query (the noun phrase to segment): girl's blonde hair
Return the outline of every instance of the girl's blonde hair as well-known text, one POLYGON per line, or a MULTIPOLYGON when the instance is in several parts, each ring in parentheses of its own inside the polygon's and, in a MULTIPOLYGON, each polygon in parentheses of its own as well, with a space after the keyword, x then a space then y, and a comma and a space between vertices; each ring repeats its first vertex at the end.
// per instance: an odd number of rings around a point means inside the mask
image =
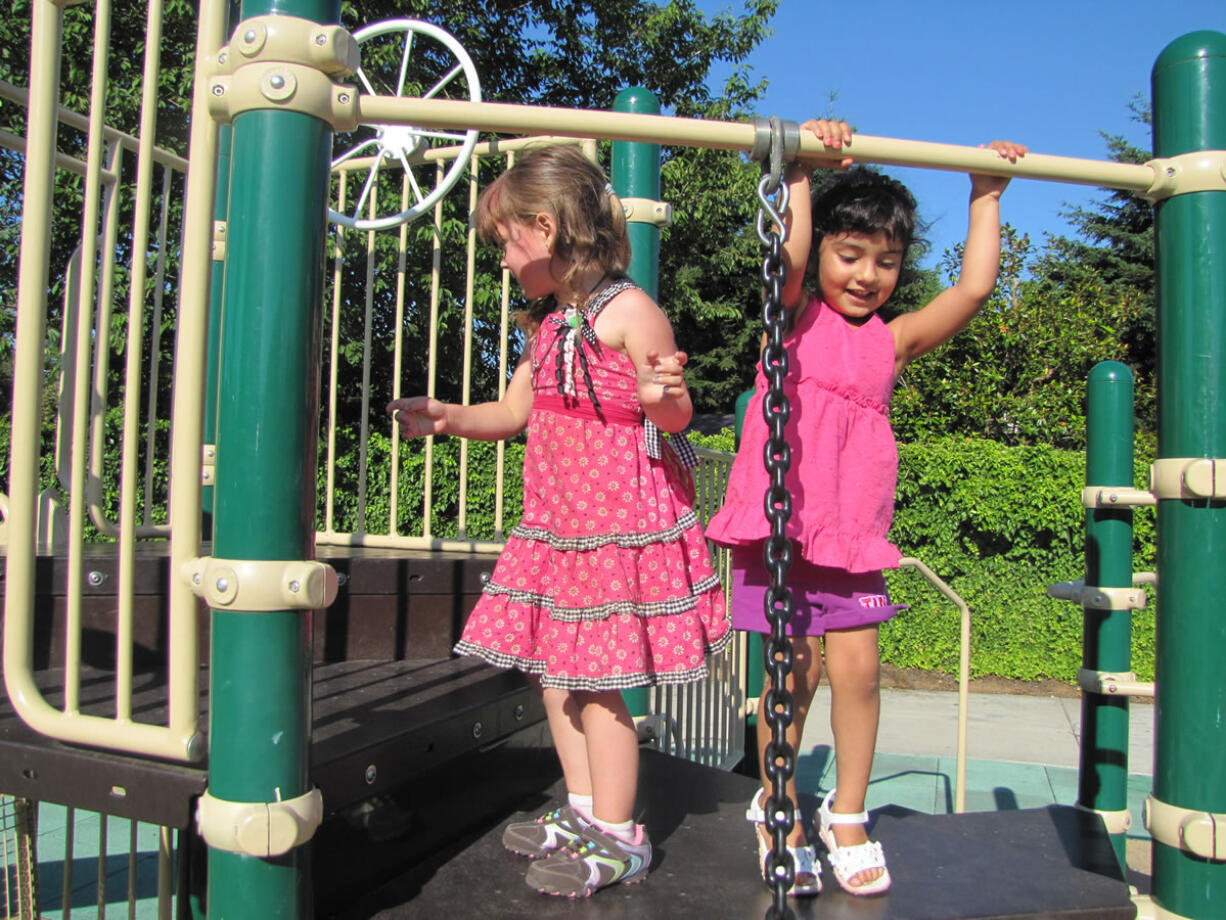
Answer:
MULTIPOLYGON (((631 259, 625 214, 604 173, 575 146, 555 145, 533 148, 521 155, 514 165, 481 193, 474 220, 478 234, 486 244, 501 246, 504 241, 497 228, 515 223, 531 223, 540 212, 550 213, 556 221, 557 235, 553 253, 567 266, 559 280, 563 284, 594 267, 613 279, 624 275, 631 259)), ((531 304, 525 316, 529 329, 534 328, 553 308, 551 297, 531 304)))

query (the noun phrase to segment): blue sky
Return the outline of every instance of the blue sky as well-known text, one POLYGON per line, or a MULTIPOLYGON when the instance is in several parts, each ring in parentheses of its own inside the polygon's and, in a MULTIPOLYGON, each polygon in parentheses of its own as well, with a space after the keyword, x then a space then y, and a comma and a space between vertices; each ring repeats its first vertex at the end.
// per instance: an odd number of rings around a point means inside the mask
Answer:
MULTIPOLYGON (((1122 135, 1144 150, 1151 146, 1147 127, 1132 120, 1128 104, 1138 92, 1148 100, 1151 66, 1164 47, 1180 35, 1203 29, 1226 32, 1226 0, 1176 0, 1157 4, 1128 0, 1034 0, 1025 4, 958 0, 930 3, 901 0, 832 3, 821 0, 782 0, 773 21, 774 32, 749 60, 755 74, 770 81, 758 113, 798 121, 828 113, 830 93, 836 94, 833 110, 863 134, 976 146, 1001 137, 1025 143, 1035 152, 1105 160, 1107 151, 1099 132, 1122 135)), ((934 248, 928 264, 965 235, 968 180, 961 174, 893 167, 886 171, 908 184, 917 199, 934 248)), ((1070 205, 1086 205, 1104 196, 1095 188, 1015 179, 1003 198, 1003 217, 1040 244, 1046 233, 1071 235, 1072 229, 1060 212, 1070 205)), ((703 11, 741 10, 740 0, 697 0, 703 11)))

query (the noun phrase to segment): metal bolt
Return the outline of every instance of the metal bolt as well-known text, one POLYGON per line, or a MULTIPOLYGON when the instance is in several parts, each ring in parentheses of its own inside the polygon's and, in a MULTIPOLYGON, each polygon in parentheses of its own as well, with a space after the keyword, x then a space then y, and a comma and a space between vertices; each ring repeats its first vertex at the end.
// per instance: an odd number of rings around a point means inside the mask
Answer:
POLYGON ((216 582, 216 587, 218 591, 223 593, 227 591, 229 586, 227 579, 223 578, 218 578, 216 582))
POLYGON ((483 732, 483 725, 479 720, 473 724, 472 731, 472 736, 475 738, 480 738, 483 732))
POLYGON ((320 33, 315 36, 314 40, 316 45, 322 46, 326 44, 327 40, 326 34, 320 33))
POLYGON ((377 769, 375 765, 372 764, 367 766, 364 773, 364 779, 367 784, 372 784, 375 782, 377 775, 377 769))
POLYGON ((514 708, 513 712, 516 720, 522 720, 525 715, 525 708, 523 704, 517 704, 514 708))
POLYGON ((100 587, 105 581, 105 576, 98 570, 88 572, 87 578, 88 584, 93 587, 100 587))
POLYGON ((488 583, 491 577, 491 573, 487 571, 482 571, 479 576, 479 581, 483 584, 488 583))
POLYGON ((225 91, 223 86, 219 84, 215 84, 212 88, 212 92, 214 96, 223 96, 225 91))
POLYGON ((253 43, 256 39, 256 32, 249 29, 244 35, 244 41, 248 43, 253 43))
POLYGON ((300 582, 296 580, 292 580, 289 584, 289 590, 293 593, 298 593, 301 587, 300 582))
POLYGON ((1168 177, 1174 177, 1176 174, 1176 169, 1172 166, 1168 166, 1165 171, 1168 177))
POLYGON ((284 87, 285 83, 284 77, 278 74, 274 74, 269 77, 269 85, 275 89, 280 89, 284 87))
POLYGON ((337 572, 337 581, 339 588, 344 586, 349 582, 349 577, 347 573, 341 572, 337 572))
POLYGON ((338 93, 337 98, 337 102, 340 104, 348 104, 350 100, 349 94, 345 93, 338 93))
POLYGON ((202 577, 200 573, 193 573, 192 580, 193 584, 199 585, 202 581, 202 577))
POLYGON ((218 54, 218 63, 224 65, 227 59, 227 55, 224 51, 218 54))

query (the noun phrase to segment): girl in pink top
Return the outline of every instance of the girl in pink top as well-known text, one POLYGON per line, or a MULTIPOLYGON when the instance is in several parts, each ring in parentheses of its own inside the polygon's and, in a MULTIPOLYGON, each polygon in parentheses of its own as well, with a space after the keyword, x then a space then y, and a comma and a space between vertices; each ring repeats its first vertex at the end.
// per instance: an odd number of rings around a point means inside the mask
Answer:
MULTIPOLYGON (((992 292, 998 270, 1000 246, 999 198, 1009 179, 972 174, 967 236, 960 279, 922 308, 885 322, 876 314, 893 293, 915 232, 915 201, 901 183, 860 166, 836 175, 810 199, 809 169, 794 163, 786 174, 790 195, 784 256, 787 272, 783 296, 791 327, 784 340, 790 364, 785 386, 791 413, 787 434, 792 459, 786 482, 794 503, 787 530, 795 548, 788 578, 795 613, 787 626, 796 650, 788 688, 794 698, 794 716, 786 740, 796 750, 821 671, 823 650, 831 689, 831 724, 835 740, 836 786, 823 800, 816 822, 838 884, 853 895, 885 892, 891 881, 880 844, 867 839, 865 803, 879 716, 878 626, 900 609, 888 599, 882 569, 896 567, 901 553, 886 537, 892 520, 898 456, 887 412, 894 383, 907 363, 945 343, 966 325, 992 292), (810 254, 815 258, 819 291, 810 295, 801 289, 810 254)), ((770 529, 762 507, 769 480, 762 461, 769 437, 761 406, 767 382, 759 363, 754 396, 746 410, 742 444, 732 470, 724 506, 709 523, 707 536, 733 549, 732 619, 735 628, 770 633, 763 600, 770 581, 762 549, 770 529)), ((819 863, 798 820, 788 841, 796 875, 793 894, 816 894, 821 888, 819 863)), ((802 125, 833 150, 852 144, 847 124, 815 119, 802 125)), ((746 814, 757 830, 762 870, 772 844, 764 823, 765 791, 757 792, 746 814)), ((759 701, 757 728, 760 761, 770 740, 765 705, 770 675, 759 701)), ((998 141, 989 146, 1010 162, 1025 154, 1024 146, 998 141)), ((796 802, 795 778, 788 780, 788 795, 796 802)))

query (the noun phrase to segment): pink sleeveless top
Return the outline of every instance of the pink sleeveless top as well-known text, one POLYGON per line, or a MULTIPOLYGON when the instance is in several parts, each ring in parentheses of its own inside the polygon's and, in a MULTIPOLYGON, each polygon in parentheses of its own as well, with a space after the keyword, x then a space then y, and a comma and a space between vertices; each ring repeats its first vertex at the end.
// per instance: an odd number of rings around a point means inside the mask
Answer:
MULTIPOLYGON (((901 553, 886 537, 892 521, 898 462, 897 448, 887 414, 894 383, 895 348, 892 333, 876 314, 858 327, 812 295, 796 326, 784 339, 790 363, 785 389, 791 410, 786 432, 792 461, 786 479, 793 503, 788 532, 801 556, 813 564, 860 572, 896 567, 901 553)), ((770 481, 763 460, 769 433, 761 412, 767 381, 759 362, 754 394, 746 411, 740 448, 732 469, 724 504, 707 526, 707 537, 724 545, 745 545, 766 539, 771 531, 764 512, 764 494, 770 481)))

